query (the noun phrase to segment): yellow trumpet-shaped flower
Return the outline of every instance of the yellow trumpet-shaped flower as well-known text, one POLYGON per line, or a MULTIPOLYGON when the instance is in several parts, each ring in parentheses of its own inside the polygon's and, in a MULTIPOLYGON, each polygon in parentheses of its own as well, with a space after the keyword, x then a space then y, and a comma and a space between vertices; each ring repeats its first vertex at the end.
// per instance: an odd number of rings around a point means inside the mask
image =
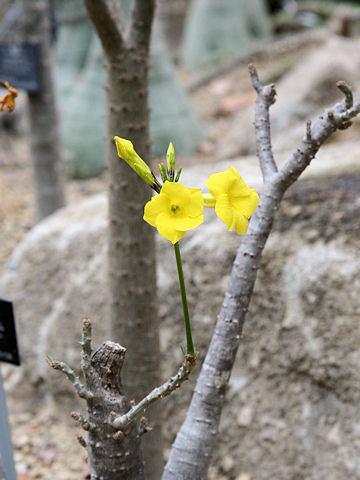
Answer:
POLYGON ((227 171, 211 175, 207 181, 206 184, 209 189, 211 194, 215 199, 215 211, 218 217, 228 226, 228 230, 231 231, 235 228, 236 232, 241 235, 246 233, 248 226, 248 221, 250 217, 254 212, 258 205, 259 201, 259 197, 255 189, 250 189, 246 184, 236 169, 230 166, 227 171))
POLYGON ((195 228, 203 222, 203 200, 200 189, 190 188, 186 188, 183 184, 166 181, 162 187, 160 193, 156 195, 145 205, 144 214, 144 220, 151 225, 157 228, 159 234, 169 240, 174 244, 178 242, 185 234, 189 230, 195 228))
POLYGON ((114 138, 116 145, 118 154, 120 158, 124 159, 133 170, 149 185, 153 187, 155 183, 154 177, 149 167, 141 158, 134 149, 132 142, 126 139, 115 136, 114 138))

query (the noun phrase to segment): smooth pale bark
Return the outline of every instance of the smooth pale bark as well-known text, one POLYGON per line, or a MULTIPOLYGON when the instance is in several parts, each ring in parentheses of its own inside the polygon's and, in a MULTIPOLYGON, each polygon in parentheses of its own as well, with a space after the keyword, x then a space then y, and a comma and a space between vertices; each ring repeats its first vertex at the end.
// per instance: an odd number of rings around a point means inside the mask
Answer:
MULTIPOLYGON (((84 4, 100 38, 106 58, 107 80, 105 87, 107 100, 107 157, 109 181, 109 252, 108 263, 110 296, 109 301, 109 314, 114 340, 122 343, 128 350, 127 360, 123 375, 123 381, 129 398, 139 400, 160 383, 160 358, 156 287, 156 272, 154 234, 153 229, 143 221, 143 207, 151 197, 151 190, 129 167, 126 162, 118 158, 112 137, 117 135, 131 140, 140 156, 148 163, 150 158, 148 91, 148 60, 151 28, 155 1, 134 1, 130 25, 127 30, 121 27, 120 17, 116 12, 116 3, 109 1, 84 0, 84 4)), ((161 427, 161 405, 156 403, 148 413, 149 422, 153 430, 143 437, 143 443, 146 475, 149 480, 159 480, 163 467, 161 427)))
POLYGON ((40 79, 40 90, 36 92, 28 92, 29 126, 32 163, 36 210, 36 217, 38 221, 49 215, 59 208, 65 205, 64 180, 64 174, 60 151, 58 117, 56 106, 52 73, 52 60, 50 48, 50 18, 47 0, 25 0, 23 4, 25 17, 26 40, 31 43, 35 43, 39 45, 40 59, 39 69, 40 79))
POLYGON ((269 107, 274 102, 275 90, 273 85, 261 86, 255 69, 251 64, 249 68, 254 87, 258 94, 256 107, 255 128, 257 151, 264 180, 264 186, 260 196, 260 203, 250 222, 248 232, 243 238, 233 265, 230 281, 207 354, 200 373, 186 418, 176 437, 162 480, 205 480, 216 441, 227 386, 240 342, 243 325, 252 294, 262 252, 271 229, 275 215, 286 189, 296 180, 309 164, 322 144, 338 129, 350 127, 350 119, 360 113, 360 104, 353 106, 351 92, 342 81, 336 85, 345 95, 345 99, 320 117, 313 127, 308 122, 305 136, 291 159, 278 171, 271 150, 269 107))

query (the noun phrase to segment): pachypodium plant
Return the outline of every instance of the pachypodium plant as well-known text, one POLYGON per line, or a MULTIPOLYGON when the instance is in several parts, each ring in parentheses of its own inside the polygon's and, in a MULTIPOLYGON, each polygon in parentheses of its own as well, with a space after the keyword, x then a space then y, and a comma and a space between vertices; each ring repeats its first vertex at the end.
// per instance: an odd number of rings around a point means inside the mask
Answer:
POLYGON ((170 141, 166 157, 166 165, 162 163, 158 164, 161 182, 151 169, 136 152, 132 144, 129 140, 116 136, 115 141, 119 157, 127 162, 128 164, 156 193, 144 208, 144 220, 156 228, 159 234, 168 240, 174 245, 184 317, 187 346, 186 355, 196 358, 196 351, 193 343, 179 243, 186 232, 200 225, 204 221, 203 212, 203 207, 214 208, 217 215, 227 226, 229 231, 235 230, 239 235, 244 235, 247 231, 249 219, 256 209, 259 202, 259 196, 255 190, 248 187, 237 170, 232 166, 226 171, 211 175, 205 184, 211 193, 202 193, 200 188, 188 188, 179 182, 181 171, 181 167, 176 172, 175 163, 175 151, 173 145, 170 141))
POLYGON ((140 421, 140 430, 134 420, 152 404, 180 387, 189 376, 195 364, 196 354, 192 339, 179 246, 179 242, 186 232, 203 223, 203 207, 211 207, 228 228, 240 234, 246 233, 250 216, 249 233, 243 239, 234 260, 229 283, 208 350, 202 365, 185 419, 175 439, 161 480, 197 479, 206 478, 211 458, 217 443, 216 439, 225 398, 225 394, 240 342, 243 327, 253 291, 261 256, 272 227, 276 212, 286 191, 299 177, 315 156, 321 146, 336 130, 349 128, 353 118, 360 114, 360 103, 354 103, 351 90, 342 80, 336 84, 345 98, 323 113, 315 123, 307 122, 305 134, 294 154, 280 169, 276 163, 271 146, 269 108, 275 101, 275 85, 262 85, 254 66, 250 63, 249 71, 253 86, 257 93, 255 112, 255 133, 257 152, 264 182, 260 198, 254 190, 248 187, 233 167, 211 176, 206 183, 210 193, 201 193, 200 189, 190 189, 179 183, 181 168, 176 173, 174 147, 170 144, 167 154, 167 165, 159 165, 161 181, 157 179, 151 169, 135 151, 131 141, 115 137, 118 153, 145 182, 155 190, 156 194, 145 206, 144 219, 174 245, 179 273, 180 287, 183 302, 187 342, 187 347, 183 362, 176 374, 160 386, 155 388, 135 405, 130 405, 123 392, 120 375, 126 349, 117 344, 106 342, 93 353, 90 342, 90 323, 86 319, 83 324, 82 351, 82 371, 86 381, 85 386, 65 363, 48 360, 52 367, 65 373, 81 397, 87 400, 88 419, 77 413, 73 416, 89 434, 87 442, 82 438, 81 443, 87 446, 92 479, 113 480, 117 471, 124 480, 144 480, 138 436, 148 430, 145 416, 140 421))

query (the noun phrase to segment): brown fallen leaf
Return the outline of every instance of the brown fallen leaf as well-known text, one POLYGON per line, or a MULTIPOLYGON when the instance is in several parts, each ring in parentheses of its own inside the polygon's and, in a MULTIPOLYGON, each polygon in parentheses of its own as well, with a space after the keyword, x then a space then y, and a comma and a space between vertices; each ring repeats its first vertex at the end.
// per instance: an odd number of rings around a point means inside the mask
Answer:
POLYGON ((11 112, 14 110, 15 106, 15 99, 18 95, 18 94, 17 90, 13 87, 6 81, 4 81, 0 80, 0 86, 1 86, 8 90, 9 93, 4 96, 5 97, 0 98, 0 111, 4 111, 11 112))

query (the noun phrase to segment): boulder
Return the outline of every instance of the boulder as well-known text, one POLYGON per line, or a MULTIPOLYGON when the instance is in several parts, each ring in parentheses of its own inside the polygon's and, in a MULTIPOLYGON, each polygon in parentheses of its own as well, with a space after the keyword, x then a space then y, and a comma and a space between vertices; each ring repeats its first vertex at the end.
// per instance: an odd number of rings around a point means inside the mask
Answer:
MULTIPOLYGON (((233 478, 275 479, 304 478, 322 480, 360 477, 359 449, 360 379, 359 367, 360 261, 358 253, 360 237, 360 170, 340 172, 334 177, 328 177, 335 146, 329 145, 314 163, 314 169, 291 190, 284 200, 264 252, 234 371, 231 377, 212 469, 233 478), (325 166, 316 168, 322 161, 325 166)), ((0 295, 14 301, 22 362, 22 368, 6 367, 6 385, 10 398, 22 399, 28 408, 42 405, 43 396, 51 397, 59 410, 71 391, 68 383, 46 365, 45 355, 64 360, 74 367, 79 367, 79 345, 82 317, 89 316, 93 321, 95 346, 108 337, 106 322, 106 195, 100 194, 56 213, 36 226, 16 249, 0 281, 0 295)), ((195 344, 199 352, 199 364, 203 360, 230 275, 231 265, 241 238, 230 232, 211 212, 207 210, 204 224, 186 234, 181 244, 195 344)), ((159 308, 162 321, 163 379, 174 372, 182 357, 180 346, 185 344, 181 304, 176 277, 176 267, 171 244, 157 236, 158 260, 159 308)), ((166 418, 171 418, 165 429, 168 449, 184 417, 198 371, 198 367, 188 382, 180 390, 162 401, 166 418)), ((209 173, 224 169, 224 164, 189 168, 182 180, 188 186, 202 185, 209 173)), ((254 172, 255 157, 234 162, 252 187, 259 181, 254 172)))

